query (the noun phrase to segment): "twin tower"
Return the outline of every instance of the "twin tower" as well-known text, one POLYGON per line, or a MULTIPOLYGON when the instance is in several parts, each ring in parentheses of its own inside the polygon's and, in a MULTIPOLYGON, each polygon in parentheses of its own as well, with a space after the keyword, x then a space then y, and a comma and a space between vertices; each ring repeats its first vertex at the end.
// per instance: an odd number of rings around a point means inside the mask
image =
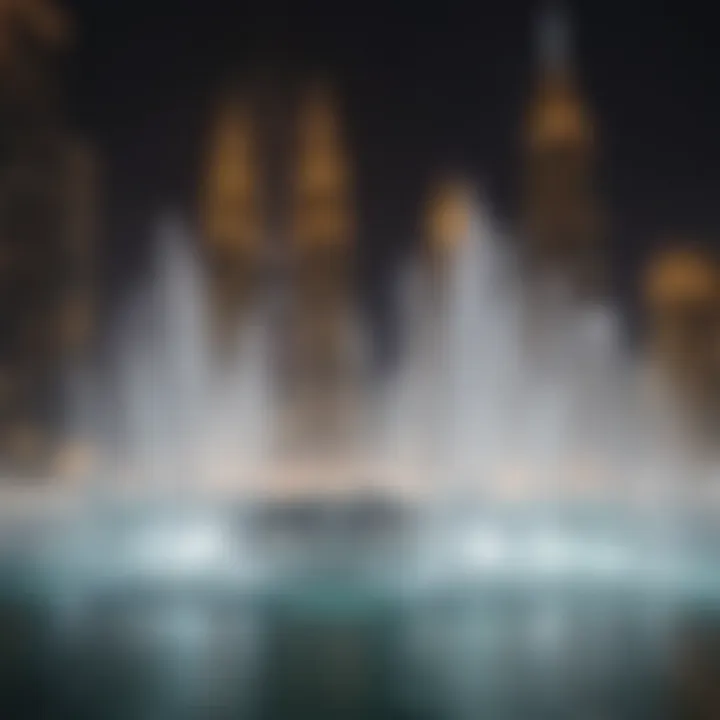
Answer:
MULTIPOLYGON (((290 276, 318 294, 326 295, 344 279, 355 244, 355 214, 351 165, 343 136, 337 99, 329 86, 318 83, 303 87, 284 105, 267 96, 268 87, 244 95, 229 93, 221 101, 211 130, 201 195, 202 226, 220 323, 229 322, 245 305, 245 300, 270 256, 294 268, 290 276)), ((604 279, 602 213, 595 184, 597 151, 593 119, 581 93, 573 61, 567 21, 560 12, 545 12, 537 29, 537 78, 521 131, 522 155, 519 235, 522 239, 529 278, 561 273, 579 293, 594 294, 603 291, 604 279)), ((439 196, 447 196, 448 190, 440 188, 439 196)), ((430 238, 431 242, 443 243, 443 238, 430 238)))
POLYGON ((281 302, 274 326, 281 326, 272 360, 278 364, 284 411, 298 443, 307 432, 332 444, 347 415, 342 412, 357 356, 356 324, 351 317, 355 311, 355 228, 350 163, 343 135, 337 99, 331 87, 320 81, 301 87, 299 92, 274 94, 275 84, 265 83, 255 93, 237 94, 232 92, 221 99, 210 134, 200 201, 200 212, 217 345, 221 354, 246 316, 257 308, 258 291, 272 287, 271 297, 281 302))
MULTIPOLYGON (((341 331, 339 327, 352 291, 351 277, 356 246, 353 170, 343 132, 338 99, 329 85, 318 82, 300 86, 292 92, 276 92, 275 84, 267 82, 244 94, 234 89, 221 98, 210 129, 200 201, 201 222, 219 338, 227 337, 248 307, 258 283, 268 283, 267 268, 282 268, 283 292, 291 295, 292 313, 304 316, 301 322, 290 316, 286 336, 300 334, 293 351, 279 354, 298 359, 298 348, 307 348, 307 365, 327 370, 341 331), (315 358, 309 348, 322 348, 327 357, 315 358)), ((597 143, 592 115, 583 97, 573 58, 568 22, 561 12, 545 12, 536 28, 536 70, 531 97, 520 130, 521 161, 517 236, 520 240, 529 291, 545 277, 559 276, 577 296, 598 296, 605 291, 603 214, 596 185, 597 143)), ((430 211, 456 219, 430 218, 427 228, 428 244, 443 252, 453 246, 453 238, 442 237, 461 226, 463 194, 453 186, 437 188, 430 211)))
POLYGON ((224 332, 238 320, 260 280, 268 281, 267 268, 283 269, 309 303, 308 292, 317 295, 340 291, 352 262, 354 246, 354 214, 350 164, 342 132, 336 97, 329 85, 319 82, 308 85, 290 99, 282 97, 282 104, 261 89, 254 95, 227 94, 220 102, 211 130, 200 200, 201 222, 219 332, 224 332))

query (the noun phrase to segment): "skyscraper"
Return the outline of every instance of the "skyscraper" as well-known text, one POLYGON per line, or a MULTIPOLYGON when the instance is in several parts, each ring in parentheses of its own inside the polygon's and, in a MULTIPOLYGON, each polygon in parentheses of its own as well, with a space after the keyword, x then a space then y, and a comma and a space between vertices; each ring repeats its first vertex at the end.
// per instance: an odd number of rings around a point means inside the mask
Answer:
POLYGON ((678 245, 654 255, 645 271, 643 293, 646 334, 645 350, 647 363, 652 372, 655 394, 665 397, 668 406, 666 410, 679 418, 692 441, 716 448, 720 433, 720 275, 716 259, 707 251, 678 245))
POLYGON ((349 158, 342 133, 337 100, 329 86, 319 83, 307 87, 300 97, 290 179, 289 251, 292 258, 290 276, 290 316, 288 326, 291 337, 291 395, 302 425, 312 436, 311 444, 324 443, 332 447, 350 419, 347 409, 354 382, 353 365, 356 361, 355 286, 355 231, 349 158))
POLYGON ((0 358, 0 460, 6 472, 46 473, 60 442, 63 378, 69 357, 88 351, 93 287, 92 278, 95 192, 94 155, 88 145, 72 134, 62 116, 56 73, 58 55, 69 42, 69 22, 53 3, 45 0, 19 0, 0 5, 0 89, 3 101, 0 116, 0 136, 4 160, 0 173, 0 319, 2 323, 0 358))
POLYGON ((222 98, 211 128, 201 189, 200 207, 202 228, 216 338, 223 343, 231 338, 237 322, 250 303, 256 287, 267 240, 262 194, 264 175, 257 129, 257 117, 248 97, 243 97, 233 89, 222 98))
POLYGON ((291 234, 294 251, 298 254, 333 256, 348 255, 354 244, 353 216, 349 160, 342 133, 337 100, 329 86, 321 83, 311 84, 302 94, 298 106, 295 142, 295 154, 291 171, 291 234))
POLYGON ((522 218, 526 260, 530 279, 558 276, 576 293, 593 296, 603 288, 603 232, 601 211, 595 181, 597 146, 593 119, 581 92, 572 54, 569 20, 558 7, 552 7, 544 13, 538 26, 537 41, 538 78, 525 120, 522 137, 523 159, 522 218))
POLYGON ((448 298, 459 245, 469 241, 473 198, 470 185, 455 178, 445 180, 435 185, 429 197, 425 220, 425 237, 422 245, 423 267, 422 291, 416 301, 420 304, 425 332, 423 353, 434 357, 435 364, 446 351, 442 338, 445 328, 448 298))
POLYGON ((463 239, 469 234, 470 216, 472 209, 471 192, 468 186, 460 180, 447 180, 434 187, 429 199, 426 218, 426 238, 425 247, 430 256, 439 260, 448 256, 463 239))
POLYGON ((336 95, 328 84, 320 82, 297 86, 284 75, 263 73, 251 85, 243 82, 244 94, 233 89, 224 96, 213 122, 201 190, 201 220, 215 323, 222 340, 242 329, 243 313, 271 297, 271 318, 277 338, 274 370, 278 372, 279 399, 287 422, 282 434, 288 447, 333 445, 348 416, 344 409, 348 400, 356 348, 355 253, 353 192, 349 156, 345 145, 336 95))

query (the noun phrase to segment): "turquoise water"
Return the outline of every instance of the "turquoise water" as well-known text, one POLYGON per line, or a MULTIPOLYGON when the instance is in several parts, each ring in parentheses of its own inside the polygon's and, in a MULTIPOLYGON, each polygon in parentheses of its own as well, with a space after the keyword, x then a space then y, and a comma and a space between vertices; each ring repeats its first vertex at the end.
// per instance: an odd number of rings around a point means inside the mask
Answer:
MULTIPOLYGON (((682 566, 697 582, 672 593, 647 584, 636 572, 624 580, 573 574, 543 576, 464 568, 463 572, 439 574, 431 583, 413 582, 412 562, 421 548, 414 533, 384 533, 376 528, 366 537, 361 527, 308 521, 305 530, 281 528, 293 524, 285 517, 272 532, 298 551, 292 562, 251 583, 233 584, 206 577, 128 575, 93 584, 72 562, 57 566, 33 551, 6 553, 0 574, 0 716, 14 718, 202 719, 393 718, 406 720, 481 718, 496 720, 610 718, 614 720, 686 717, 677 706, 684 693, 676 668, 680 642, 689 637, 706 640, 720 634, 713 524, 692 523, 700 531, 690 554, 682 566)), ((702 646, 708 671, 720 678, 720 655, 702 646)))

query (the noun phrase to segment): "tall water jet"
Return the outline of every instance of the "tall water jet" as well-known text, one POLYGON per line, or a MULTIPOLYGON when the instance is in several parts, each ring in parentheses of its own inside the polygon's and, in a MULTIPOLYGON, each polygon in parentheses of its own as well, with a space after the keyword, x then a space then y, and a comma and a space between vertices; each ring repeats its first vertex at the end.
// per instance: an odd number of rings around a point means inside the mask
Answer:
POLYGON ((236 491, 247 491, 260 465, 268 462, 273 444, 273 423, 270 417, 273 399, 271 349, 265 304, 261 297, 236 333, 230 359, 221 364, 213 353, 210 317, 202 268, 189 235, 178 220, 168 219, 161 225, 150 287, 140 289, 129 308, 119 342, 119 396, 121 400, 122 454, 121 466, 115 470, 121 482, 145 483, 148 488, 207 489, 215 482, 234 483, 236 491))

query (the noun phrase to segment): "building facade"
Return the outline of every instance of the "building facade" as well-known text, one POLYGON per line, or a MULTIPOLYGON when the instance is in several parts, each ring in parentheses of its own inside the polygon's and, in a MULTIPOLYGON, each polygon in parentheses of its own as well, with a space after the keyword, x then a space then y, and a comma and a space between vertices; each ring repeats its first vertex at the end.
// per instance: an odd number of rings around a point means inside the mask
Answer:
POLYGON ((716 450, 720 439, 720 266, 710 251, 677 243, 653 256, 645 269, 642 288, 645 334, 644 353, 649 375, 652 379, 652 400, 665 399, 665 413, 680 423, 680 431, 695 447, 716 450))
POLYGON ((229 337, 243 326, 243 312, 272 296, 277 310, 271 317, 278 333, 274 360, 283 415, 287 420, 283 443, 288 446, 321 445, 334 446, 346 418, 344 410, 351 382, 348 375, 356 343, 355 231, 351 166, 342 127, 337 99, 329 84, 319 83, 305 85, 277 84, 265 78, 241 98, 233 94, 226 100, 214 126, 201 200, 201 216, 215 321, 223 337, 229 337))
POLYGON ((7 475, 43 475, 51 472, 67 423, 63 417, 65 381, 68 367, 89 351, 93 326, 95 283, 94 240, 97 229, 97 162, 91 147, 67 128, 58 94, 57 57, 69 42, 69 23, 51 2, 5 3, 0 18, 0 320, 0 464, 7 475))
POLYGON ((250 103, 234 91, 221 98, 210 132, 200 198, 201 231, 204 239, 204 257, 208 270, 211 311, 216 345, 223 347, 232 340, 235 330, 243 315, 248 309, 255 295, 267 239, 263 198, 263 174, 256 116, 250 103))
POLYGON ((567 284, 573 294, 592 296, 604 290, 605 277, 602 215, 596 183, 597 141, 593 116, 582 94, 570 46, 570 30, 567 18, 557 10, 543 15, 538 27, 537 54, 538 76, 522 129, 522 234, 525 245, 524 252, 530 282, 554 277, 567 284))

